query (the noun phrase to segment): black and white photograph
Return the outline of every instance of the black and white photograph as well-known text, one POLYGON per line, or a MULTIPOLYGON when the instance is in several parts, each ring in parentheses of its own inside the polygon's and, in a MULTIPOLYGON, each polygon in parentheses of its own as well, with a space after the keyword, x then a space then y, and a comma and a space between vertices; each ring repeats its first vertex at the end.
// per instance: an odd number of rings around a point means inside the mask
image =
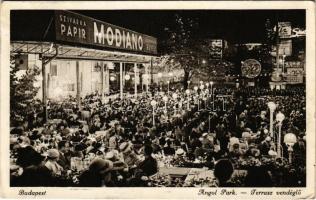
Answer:
MULTIPOLYGON (((314 140, 315 132, 308 132, 307 121, 316 122, 307 118, 307 84, 315 90, 315 82, 309 83, 307 68, 315 68, 307 63, 307 9, 302 8, 280 9, 196 9, 159 8, 143 9, 107 9, 103 7, 91 9, 47 9, 9 9, 9 66, 5 66, 9 72, 9 112, 5 115, 9 120, 8 148, 9 176, 9 188, 30 187, 37 189, 41 187, 88 188, 102 187, 121 188, 131 187, 144 188, 197 188, 196 193, 202 193, 209 188, 274 188, 287 188, 291 198, 308 185, 307 151, 311 144, 306 139, 314 140)), ((228 195, 234 195, 235 191, 226 190, 228 195)), ((308 100, 315 104, 315 96, 308 100)))

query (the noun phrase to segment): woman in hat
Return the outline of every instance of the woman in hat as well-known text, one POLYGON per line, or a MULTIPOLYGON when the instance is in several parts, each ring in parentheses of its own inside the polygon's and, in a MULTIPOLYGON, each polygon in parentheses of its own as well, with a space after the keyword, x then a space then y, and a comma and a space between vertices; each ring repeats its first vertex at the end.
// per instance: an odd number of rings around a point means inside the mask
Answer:
POLYGON ((104 187, 114 186, 110 172, 113 170, 113 162, 109 160, 105 160, 100 158, 95 158, 91 163, 88 170, 84 171, 79 177, 79 186, 82 187, 99 187, 106 186, 104 187))
POLYGON ((57 161, 59 160, 59 155, 60 155, 57 149, 49 149, 47 153, 47 160, 45 164, 46 167, 50 170, 53 175, 61 175, 63 171, 63 168, 59 165, 57 161))
POLYGON ((41 156, 41 154, 35 151, 31 146, 26 146, 28 147, 18 149, 17 165, 18 165, 23 168, 23 172, 22 172, 21 176, 16 177, 11 179, 10 185, 13 186, 27 186, 31 187, 46 186, 54 186, 54 182, 50 172, 42 163, 45 158, 45 157, 41 156))
POLYGON ((140 160, 136 153, 134 151, 131 143, 129 142, 123 142, 119 147, 120 151, 122 152, 124 161, 129 167, 130 168, 135 168, 140 162, 140 160))
POLYGON ((146 176, 150 176, 156 173, 157 173, 158 169, 157 161, 156 159, 152 157, 153 150, 152 146, 148 145, 147 144, 144 148, 144 150, 145 160, 141 162, 138 166, 139 170, 140 168, 146 176))

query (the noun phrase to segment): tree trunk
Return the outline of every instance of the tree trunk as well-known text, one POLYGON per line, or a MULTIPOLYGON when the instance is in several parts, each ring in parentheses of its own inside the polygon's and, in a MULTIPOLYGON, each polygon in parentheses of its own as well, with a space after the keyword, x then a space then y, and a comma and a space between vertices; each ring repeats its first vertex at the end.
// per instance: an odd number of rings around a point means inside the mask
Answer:
POLYGON ((190 71, 186 71, 185 69, 184 74, 183 82, 184 90, 188 89, 188 87, 189 75, 190 71))

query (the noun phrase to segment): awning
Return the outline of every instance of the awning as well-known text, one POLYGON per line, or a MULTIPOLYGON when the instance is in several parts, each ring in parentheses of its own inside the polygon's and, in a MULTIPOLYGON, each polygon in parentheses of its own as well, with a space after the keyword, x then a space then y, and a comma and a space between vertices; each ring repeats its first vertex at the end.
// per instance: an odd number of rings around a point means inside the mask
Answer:
POLYGON ((108 61, 116 62, 133 63, 149 63, 154 56, 144 55, 114 51, 102 50, 93 49, 80 47, 48 42, 24 41, 11 41, 10 46, 10 54, 40 54, 44 57, 53 57, 55 54, 55 48, 51 48, 53 44, 58 46, 58 55, 55 59, 82 60, 108 61))

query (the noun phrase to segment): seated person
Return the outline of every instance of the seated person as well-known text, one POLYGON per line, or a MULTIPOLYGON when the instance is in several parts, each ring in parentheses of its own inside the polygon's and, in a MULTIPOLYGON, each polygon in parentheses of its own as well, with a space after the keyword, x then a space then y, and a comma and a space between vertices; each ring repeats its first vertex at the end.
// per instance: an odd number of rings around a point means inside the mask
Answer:
POLYGON ((169 155, 174 155, 175 153, 175 149, 171 147, 171 142, 172 141, 168 140, 165 147, 163 148, 163 152, 166 156, 169 155))
POLYGON ((227 159, 221 159, 215 164, 214 173, 214 174, 217 179, 219 183, 219 187, 233 187, 234 185, 233 183, 229 182, 229 180, 231 177, 234 171, 234 169, 232 163, 227 159))
POLYGON ((88 169, 81 174, 78 179, 79 179, 79 186, 82 187, 108 187, 113 186, 113 180, 112 182, 111 172, 113 169, 113 162, 106 160, 98 158, 95 158, 91 163, 88 169))
POLYGON ((157 173, 158 169, 157 161, 156 159, 152 157, 153 149, 150 145, 146 145, 144 149, 145 160, 141 162, 138 166, 138 168, 142 170, 144 174, 144 175, 149 176, 153 175, 153 174, 157 173))

